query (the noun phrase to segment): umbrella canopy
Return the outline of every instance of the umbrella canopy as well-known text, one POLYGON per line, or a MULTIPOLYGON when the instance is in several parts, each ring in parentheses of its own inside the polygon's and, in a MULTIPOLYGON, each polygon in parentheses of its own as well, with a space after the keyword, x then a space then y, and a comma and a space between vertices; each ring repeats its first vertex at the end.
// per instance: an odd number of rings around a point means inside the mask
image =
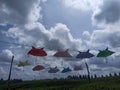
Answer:
POLYGON ((70 55, 68 51, 70 50, 68 49, 64 51, 58 51, 53 55, 56 57, 72 57, 72 55, 70 55))
POLYGON ((41 65, 39 65, 35 66, 32 70, 35 71, 39 71, 45 69, 45 67, 41 65))
POLYGON ((108 48, 106 48, 106 49, 101 51, 100 49, 99 52, 97 55, 97 57, 106 57, 112 55, 114 52, 115 54, 115 52, 108 50, 108 48))
POLYGON ((90 58, 94 56, 94 55, 89 52, 89 50, 85 51, 87 52, 80 52, 79 50, 79 54, 75 57, 78 58, 82 58, 80 59, 86 58, 90 58))
POLYGON ((21 61, 19 62, 18 67, 23 67, 31 64, 28 63, 28 60, 27 60, 23 62, 21 61))
POLYGON ((54 68, 49 68, 51 69, 47 72, 50 73, 56 73, 60 71, 57 67, 57 66, 54 68))
POLYGON ((83 69, 81 65, 79 66, 74 66, 74 71, 84 70, 83 69))
POLYGON ((32 49, 27 53, 34 56, 47 56, 47 54, 44 50, 44 48, 36 48, 32 46, 32 49))
POLYGON ((68 67, 66 68, 65 68, 60 72, 62 73, 71 72, 72 70, 68 67))

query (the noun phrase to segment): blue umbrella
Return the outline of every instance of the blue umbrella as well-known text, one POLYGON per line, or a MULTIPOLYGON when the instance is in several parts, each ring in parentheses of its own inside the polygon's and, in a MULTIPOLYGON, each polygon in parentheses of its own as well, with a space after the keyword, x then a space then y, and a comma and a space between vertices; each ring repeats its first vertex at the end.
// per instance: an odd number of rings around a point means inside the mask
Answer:
POLYGON ((49 68, 51 69, 47 72, 50 73, 56 73, 60 71, 57 67, 57 66, 54 68, 49 68))
POLYGON ((68 67, 66 68, 64 68, 61 72, 61 73, 65 73, 73 71, 68 67))
POLYGON ((87 52, 82 52, 78 51, 79 53, 76 57, 76 58, 80 58, 81 59, 94 57, 94 55, 93 54, 88 51, 90 50, 85 51, 87 52))

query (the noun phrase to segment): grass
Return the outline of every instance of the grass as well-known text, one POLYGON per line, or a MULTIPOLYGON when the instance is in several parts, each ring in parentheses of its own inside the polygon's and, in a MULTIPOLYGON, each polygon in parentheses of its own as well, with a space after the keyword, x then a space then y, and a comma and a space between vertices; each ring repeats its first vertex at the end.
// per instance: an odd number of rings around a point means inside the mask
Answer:
MULTIPOLYGON (((102 78, 92 79, 90 84, 87 80, 83 79, 85 80, 82 79, 81 81, 81 79, 77 80, 73 80, 69 79, 71 80, 65 79, 67 80, 60 79, 62 80, 42 80, 30 81, 26 81, 18 83, 14 83, 10 85, 9 90, 120 90, 120 77, 116 76, 117 77, 112 77, 102 78), (17 89, 14 89, 15 88, 17 89)), ((0 86, 0 90, 5 90, 7 89, 3 89, 7 87, 7 85, 5 84, 1 85, 0 86)))

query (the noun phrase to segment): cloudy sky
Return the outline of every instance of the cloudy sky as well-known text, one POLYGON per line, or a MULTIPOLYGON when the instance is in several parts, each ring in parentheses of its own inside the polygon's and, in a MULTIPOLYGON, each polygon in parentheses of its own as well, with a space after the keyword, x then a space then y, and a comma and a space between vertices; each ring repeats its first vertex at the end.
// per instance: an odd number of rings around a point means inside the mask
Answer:
POLYGON ((70 53, 74 56, 77 54, 76 50, 85 51, 89 48, 93 54, 97 55, 98 50, 104 50, 107 46, 111 50, 116 52, 113 56, 107 57, 108 63, 104 63, 106 58, 99 58, 95 57, 86 60, 90 68, 91 75, 95 74, 99 75, 103 74, 104 75, 109 73, 120 72, 120 41, 120 0, 0 0, 0 78, 7 79, 9 70, 10 63, 12 55, 15 55, 12 74, 12 78, 33 79, 41 79, 58 77, 65 77, 68 75, 72 75, 87 74, 86 69, 84 64, 85 60, 76 60, 75 58, 71 58, 70 60, 63 58, 56 58, 51 56, 59 49, 64 50, 70 48, 70 53), (84 69, 78 72, 73 71, 69 73, 63 74, 59 72, 55 74, 49 74, 48 71, 49 67, 53 67, 58 66, 61 71, 64 67, 68 67, 68 66, 72 69, 74 65, 82 65, 84 69), (40 57, 28 56, 27 53, 31 48, 31 46, 40 47, 44 47, 48 54, 48 57, 40 57), (33 72, 32 69, 35 66, 34 61, 37 60, 37 63, 46 67, 48 69, 38 72, 33 72), (28 59, 31 65, 21 68, 17 66, 19 61, 24 61, 28 59))

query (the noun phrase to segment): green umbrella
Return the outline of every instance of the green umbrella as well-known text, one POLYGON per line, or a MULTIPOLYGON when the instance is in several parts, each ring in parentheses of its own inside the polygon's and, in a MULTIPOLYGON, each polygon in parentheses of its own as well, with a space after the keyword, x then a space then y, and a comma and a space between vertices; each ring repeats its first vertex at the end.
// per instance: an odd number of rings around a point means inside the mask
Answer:
POLYGON ((99 52, 97 55, 97 57, 106 57, 112 55, 114 52, 115 54, 115 52, 108 50, 108 48, 106 48, 106 49, 101 51, 100 49, 99 52))
POLYGON ((19 62, 18 67, 23 67, 29 65, 30 65, 28 61, 28 60, 24 61, 23 62, 21 61, 19 62))
MULTIPOLYGON (((108 50, 108 46, 106 49, 101 51, 100 49, 99 52, 97 55, 97 57, 107 57, 111 55, 115 53, 115 52, 108 50)), ((106 59, 106 64, 107 62, 107 58, 106 59)))

